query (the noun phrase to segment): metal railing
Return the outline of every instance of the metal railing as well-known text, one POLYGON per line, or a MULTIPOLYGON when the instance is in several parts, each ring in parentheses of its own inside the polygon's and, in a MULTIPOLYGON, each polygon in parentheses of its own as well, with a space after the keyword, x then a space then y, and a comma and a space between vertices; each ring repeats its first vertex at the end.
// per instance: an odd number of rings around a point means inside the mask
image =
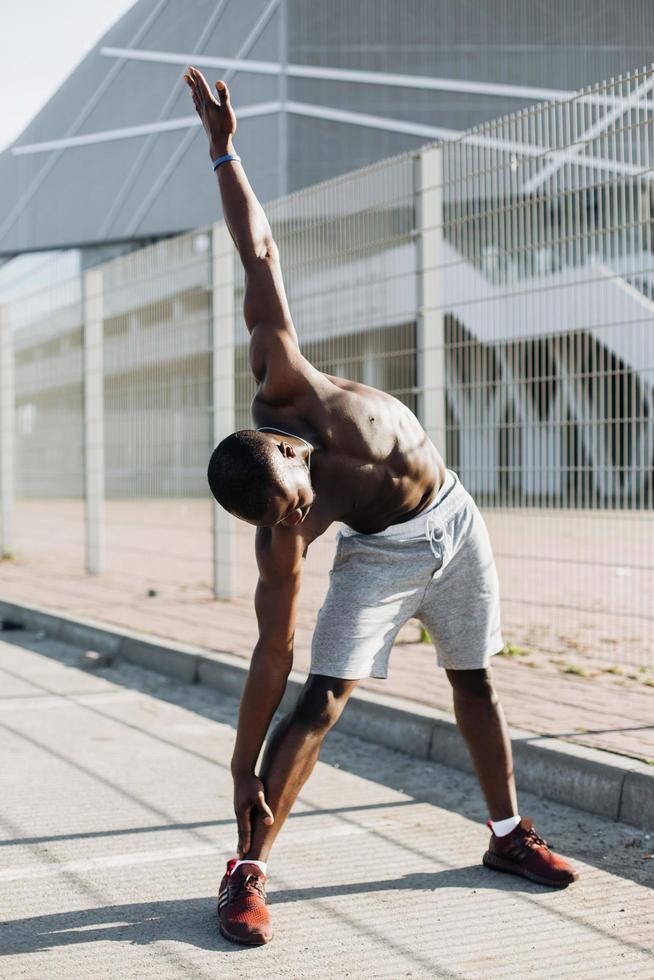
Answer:
MULTIPOLYGON (((654 445, 654 171, 654 70, 648 69, 586 90, 566 101, 542 104, 474 129, 459 139, 393 158, 276 201, 267 208, 281 254, 289 300, 304 352, 318 368, 391 391, 419 415, 428 432, 485 512, 500 571, 506 634, 524 647, 587 651, 625 663, 652 664, 654 445)), ((249 406, 254 389, 241 314, 243 274, 222 223, 99 265, 78 278, 2 305, 0 443, 3 550, 47 561, 54 542, 67 540, 65 566, 70 572, 108 570, 126 580, 210 589, 223 598, 249 593, 255 580, 250 530, 213 509, 204 486, 207 458, 220 435, 250 425, 249 406)), ((332 538, 329 534, 311 550, 305 599, 315 609, 325 588, 332 538)))

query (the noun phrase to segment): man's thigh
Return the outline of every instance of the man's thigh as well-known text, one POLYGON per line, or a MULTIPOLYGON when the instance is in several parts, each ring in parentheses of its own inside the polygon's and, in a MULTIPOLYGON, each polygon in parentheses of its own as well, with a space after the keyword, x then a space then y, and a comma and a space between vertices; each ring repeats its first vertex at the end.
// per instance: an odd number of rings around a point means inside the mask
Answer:
POLYGON ((425 572, 421 574, 417 564, 401 545, 361 539, 358 535, 339 539, 334 565, 330 574, 330 587, 317 619, 312 644, 311 672, 343 679, 359 679, 367 677, 386 678, 388 669, 388 662, 395 637, 403 624, 414 615, 426 582, 429 578, 429 560, 425 565, 425 572))
POLYGON ((471 517, 463 537, 441 577, 431 583, 426 591, 417 614, 427 629, 435 645, 440 666, 453 670, 475 670, 487 667, 491 657, 502 649, 503 643, 501 632, 499 583, 488 532, 484 521, 475 504, 470 501, 471 517))

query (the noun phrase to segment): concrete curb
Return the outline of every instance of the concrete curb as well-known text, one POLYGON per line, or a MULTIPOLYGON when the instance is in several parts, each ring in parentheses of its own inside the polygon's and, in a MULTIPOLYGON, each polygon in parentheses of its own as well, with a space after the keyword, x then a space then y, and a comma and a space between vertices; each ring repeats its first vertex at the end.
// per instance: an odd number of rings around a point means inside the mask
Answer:
MULTIPOLYGON (((654 768, 635 759, 511 728, 516 775, 519 787, 578 809, 646 829, 654 828, 654 768)), ((137 665, 189 683, 199 683, 233 697, 240 697, 248 665, 234 654, 212 652, 89 620, 74 619, 59 612, 0 600, 0 616, 68 643, 121 657, 137 665)), ((355 693, 338 724, 339 730, 421 759, 426 759, 471 772, 472 764, 451 714, 411 702, 362 690, 355 693)), ((281 707, 285 711, 294 703, 306 676, 292 672, 281 707)))

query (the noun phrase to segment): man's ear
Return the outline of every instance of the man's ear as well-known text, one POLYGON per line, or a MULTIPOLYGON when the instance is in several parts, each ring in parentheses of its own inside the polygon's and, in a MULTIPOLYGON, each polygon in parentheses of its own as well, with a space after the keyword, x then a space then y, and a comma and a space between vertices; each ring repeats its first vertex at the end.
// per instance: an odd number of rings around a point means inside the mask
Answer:
POLYGON ((296 451, 294 447, 290 444, 286 442, 278 443, 279 450, 283 454, 285 458, 292 458, 296 456, 296 451))

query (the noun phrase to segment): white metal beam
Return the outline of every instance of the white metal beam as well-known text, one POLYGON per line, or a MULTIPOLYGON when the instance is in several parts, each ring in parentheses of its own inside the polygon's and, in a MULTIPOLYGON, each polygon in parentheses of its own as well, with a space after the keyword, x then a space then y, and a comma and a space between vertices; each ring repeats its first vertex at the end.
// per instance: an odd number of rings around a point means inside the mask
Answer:
MULTIPOLYGON (((547 157, 552 152, 542 146, 527 144, 486 135, 482 132, 470 133, 405 121, 307 103, 288 101, 284 104, 286 111, 292 114, 418 136, 439 140, 464 139, 466 143, 520 156, 547 157)), ((178 129, 190 129, 200 125, 199 118, 195 115, 155 123, 70 137, 11 148, 14 155, 40 153, 121 139, 138 137, 178 129)), ((576 160, 578 165, 620 174, 654 179, 654 173, 644 170, 642 166, 606 159, 583 156, 576 160)), ((282 105, 278 100, 241 107, 238 112, 239 119, 250 118, 282 111, 282 105)))
MULTIPOLYGON (((443 141, 460 139, 467 144, 514 154, 518 159, 520 156, 547 157, 549 151, 542 146, 529 144, 508 140, 478 132, 471 133, 393 119, 385 117, 331 108, 326 106, 291 101, 286 103, 286 111, 293 114, 349 124, 420 136, 443 141)), ((647 172, 642 166, 604 159, 584 157, 578 160, 579 165, 630 176, 639 176, 654 180, 654 172, 647 172)))
MULTIPOLYGON (((187 129, 201 125, 200 118, 196 115, 157 122, 87 134, 14 147, 10 151, 15 155, 23 155, 50 152, 50 151, 144 136, 182 129, 187 129)), ((279 111, 281 104, 277 101, 245 106, 239 110, 239 118, 247 118, 271 114, 279 111)))
POLYGON ((462 132, 454 130, 369 114, 354 112, 301 102, 287 101, 285 105, 288 112, 292 114, 378 129, 390 132, 395 132, 425 137, 429 139, 447 140, 459 137, 462 132))
MULTIPOLYGON (((545 100, 570 98, 576 93, 563 90, 465 80, 369 71, 294 64, 287 64, 286 69, 287 76, 292 77, 420 89, 503 96, 511 98, 545 100)), ((171 52, 103 47, 99 50, 102 56, 186 66, 191 63, 199 67, 225 69, 267 75, 279 75, 282 66, 277 62, 171 52)))
POLYGON ((188 116, 156 123, 152 123, 90 133, 79 136, 66 137, 30 144, 19 145, 11 148, 11 153, 16 156, 37 154, 124 139, 134 138, 155 133, 160 133, 178 129, 185 129, 200 122, 197 116, 188 116))
MULTIPOLYGON (((524 186, 525 193, 531 193, 539 187, 550 177, 569 161, 578 164, 584 163, 584 158, 578 156, 592 140, 603 133, 615 122, 631 109, 640 108, 645 96, 654 88, 654 79, 650 78, 641 85, 637 87, 631 95, 617 100, 618 104, 613 109, 609 110, 595 123, 587 130, 578 137, 574 144, 560 151, 548 151, 545 155, 551 161, 524 186)), ((648 106, 654 109, 654 102, 648 101, 648 106)))
MULTIPOLYGON (((289 77, 429 90, 540 101, 559 101, 577 98, 581 101, 591 101, 598 104, 619 105, 622 100, 617 96, 605 95, 600 92, 582 92, 560 89, 428 76, 295 64, 288 64, 283 67, 289 77)), ((185 66, 192 63, 198 67, 223 69, 267 75, 278 75, 282 70, 282 65, 278 62, 172 52, 117 48, 107 46, 100 49, 100 54, 109 57, 185 66)), ((654 102, 644 100, 638 107, 654 111, 654 102)))

